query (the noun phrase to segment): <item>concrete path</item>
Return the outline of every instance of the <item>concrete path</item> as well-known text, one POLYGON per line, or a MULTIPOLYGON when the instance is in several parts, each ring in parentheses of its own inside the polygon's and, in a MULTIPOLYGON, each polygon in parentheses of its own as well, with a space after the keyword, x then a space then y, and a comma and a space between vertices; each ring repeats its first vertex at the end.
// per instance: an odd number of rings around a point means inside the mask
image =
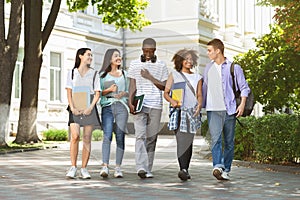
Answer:
MULTIPOLYGON (((287 172, 276 172, 268 170, 238 166, 232 166, 231 181, 219 181, 214 178, 211 173, 212 168, 211 161, 204 159, 199 152, 207 151, 207 146, 203 138, 199 137, 195 138, 194 149, 195 152, 191 163, 190 172, 192 179, 186 182, 182 182, 177 176, 178 170, 178 165, 176 157, 176 142, 174 136, 159 136, 153 172, 155 178, 142 180, 136 175, 134 156, 134 138, 130 135, 126 137, 126 148, 123 163, 123 168, 124 178, 113 178, 113 167, 109 178, 104 179, 99 176, 101 161, 101 142, 93 142, 91 156, 88 168, 93 179, 87 180, 83 180, 79 178, 71 180, 65 178, 65 172, 70 167, 69 154, 69 144, 59 145, 58 148, 0 155, 0 200, 21 199, 19 200, 34 199, 82 199, 86 200, 93 199, 166 199, 170 200, 185 199, 237 199, 241 200, 250 199, 254 200, 261 199, 270 199, 274 200, 289 199, 300 199, 300 175, 287 172)), ((111 161, 112 167, 114 162, 115 143, 113 142, 111 161)), ((78 165, 81 166, 80 155, 78 165)))

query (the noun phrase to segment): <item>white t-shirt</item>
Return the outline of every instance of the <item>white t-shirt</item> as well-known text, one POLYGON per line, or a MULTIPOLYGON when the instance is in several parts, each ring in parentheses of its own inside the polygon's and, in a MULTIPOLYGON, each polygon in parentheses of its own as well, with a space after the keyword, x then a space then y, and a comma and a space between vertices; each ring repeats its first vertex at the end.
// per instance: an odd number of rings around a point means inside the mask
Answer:
POLYGON ((162 91, 157 88, 150 80, 146 79, 141 76, 141 69, 147 69, 154 78, 160 81, 166 81, 168 77, 168 70, 166 65, 163 61, 157 60, 154 64, 150 61, 142 62, 139 60, 133 60, 130 64, 127 77, 132 78, 136 80, 136 88, 137 90, 136 95, 140 95, 144 94, 144 106, 152 108, 162 109, 162 91))
POLYGON ((96 76, 93 84, 93 78, 96 71, 92 68, 90 68, 86 74, 82 77, 81 76, 77 68, 74 69, 73 80, 72 77, 72 70, 69 71, 67 77, 66 84, 66 88, 70 88, 70 89, 74 90, 75 87, 81 86, 85 87, 89 87, 90 91, 90 94, 94 94, 95 91, 100 91, 100 82, 99 73, 96 73, 96 76))
POLYGON ((214 64, 210 69, 208 72, 208 84, 207 97, 207 101, 206 110, 209 111, 225 111, 226 109, 224 98, 222 82, 222 80, 221 65, 217 65, 215 62, 214 64))
MULTIPOLYGON (((186 84, 184 93, 183 104, 182 106, 188 108, 192 108, 196 106, 198 102, 196 97, 187 84, 186 84)), ((191 74, 186 73, 182 72, 185 76, 187 78, 194 89, 194 90, 197 95, 197 89, 198 83, 202 78, 203 77, 199 74, 195 73, 191 74)), ((174 83, 182 82, 186 82, 185 81, 181 74, 175 70, 172 71, 172 72, 174 83)))

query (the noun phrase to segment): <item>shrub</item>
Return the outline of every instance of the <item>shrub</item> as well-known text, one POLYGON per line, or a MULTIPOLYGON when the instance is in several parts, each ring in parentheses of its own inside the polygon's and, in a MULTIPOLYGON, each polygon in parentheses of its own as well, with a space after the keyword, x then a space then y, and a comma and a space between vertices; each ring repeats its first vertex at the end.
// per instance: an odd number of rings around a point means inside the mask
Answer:
POLYGON ((255 149, 254 144, 254 137, 256 130, 255 131, 255 126, 256 118, 252 116, 251 117, 239 118, 237 119, 239 120, 241 124, 238 123, 238 121, 236 122, 235 135, 235 144, 234 153, 235 159, 244 160, 251 160, 255 157, 253 157, 253 153, 255 149))
POLYGON ((102 140, 103 136, 103 131, 102 131, 98 129, 94 130, 92 133, 92 137, 94 141, 98 141, 102 140))
POLYGON ((49 129, 47 130, 42 133, 44 138, 44 140, 49 141, 66 141, 68 138, 68 131, 64 129, 49 129))
POLYGON ((268 163, 294 162, 295 160, 300 158, 300 124, 300 115, 289 115, 285 114, 277 115, 273 115, 268 115, 258 118, 256 129, 256 133, 254 137, 256 155, 255 155, 258 161, 268 163))
MULTIPOLYGON (((252 116, 239 119, 243 126, 236 124, 235 141, 235 159, 246 160, 254 160, 258 162, 275 164, 284 163, 300 163, 300 115, 275 114, 273 115, 268 115, 258 118, 252 116)), ((203 122, 201 129, 201 135, 206 136, 206 140, 210 143, 210 135, 208 131, 207 120, 203 122)))

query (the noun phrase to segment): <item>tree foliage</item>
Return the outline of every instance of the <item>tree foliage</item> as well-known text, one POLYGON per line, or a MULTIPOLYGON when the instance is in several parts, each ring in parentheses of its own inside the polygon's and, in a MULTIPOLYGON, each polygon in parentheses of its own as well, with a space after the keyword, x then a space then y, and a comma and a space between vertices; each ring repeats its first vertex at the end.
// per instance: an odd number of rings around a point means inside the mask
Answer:
POLYGON ((132 31, 139 30, 140 32, 142 28, 151 24, 151 22, 147 19, 142 11, 148 6, 148 2, 144 0, 90 0, 92 1, 86 0, 67 0, 67 5, 69 6, 69 10, 71 11, 84 10, 89 4, 93 5, 97 5, 98 15, 102 15, 102 22, 108 24, 114 24, 117 29, 122 28, 128 28, 132 31))
MULTIPOLYGON (((60 8, 61 0, 53 0, 50 13, 47 17, 46 23, 42 26, 42 20, 43 2, 32 0, 11 0, 11 10, 9 24, 9 29, 6 40, 4 17, 4 0, 0 0, 0 10, 2 14, 0 17, 0 53, 1 57, 0 66, 1 71, 7 72, 0 74, 0 82, 2 86, 0 92, 0 110, 2 114, 0 120, 0 146, 6 146, 5 138, 8 134, 8 124, 13 75, 18 49, 22 20, 22 7, 24 2, 25 36, 24 41, 25 47, 23 67, 21 82, 22 86, 21 100, 19 116, 17 136, 15 142, 19 144, 38 141, 36 126, 39 77, 42 61, 42 54, 55 23, 60 8)), ((128 28, 133 31, 140 30, 145 26, 150 25, 150 21, 147 20, 142 12, 148 4, 145 0, 108 0, 104 1, 96 0, 67 0, 70 11, 73 11, 85 9, 89 4, 93 5, 97 4, 98 8, 98 14, 101 15, 104 22, 109 24, 113 24, 118 28, 128 28)))
POLYGON ((284 32, 279 26, 275 25, 271 27, 271 32, 258 39, 254 39, 256 43, 256 48, 251 50, 244 54, 236 56, 235 59, 244 69, 248 82, 258 102, 265 106, 263 109, 266 113, 270 113, 274 112, 274 109, 281 110, 285 106, 299 112, 300 104, 300 68, 299 64, 300 56, 299 52, 297 52, 295 47, 286 42, 283 36, 284 32))
POLYGON ((299 24, 300 16, 300 3, 299 1, 289 0, 261 0, 261 4, 264 5, 270 5, 278 7, 275 10, 276 12, 274 16, 275 19, 277 24, 284 30, 284 34, 282 35, 288 43, 296 48, 297 51, 300 51, 300 22, 299 24))

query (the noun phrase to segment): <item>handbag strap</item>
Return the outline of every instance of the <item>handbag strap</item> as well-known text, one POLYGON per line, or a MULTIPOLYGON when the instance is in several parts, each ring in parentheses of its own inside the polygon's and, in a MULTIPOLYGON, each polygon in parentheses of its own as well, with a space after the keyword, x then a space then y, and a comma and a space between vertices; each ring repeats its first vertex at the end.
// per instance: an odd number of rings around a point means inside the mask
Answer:
POLYGON ((179 72, 183 78, 186 82, 188 86, 194 95, 196 96, 194 88, 192 86, 189 81, 181 71, 179 72))

